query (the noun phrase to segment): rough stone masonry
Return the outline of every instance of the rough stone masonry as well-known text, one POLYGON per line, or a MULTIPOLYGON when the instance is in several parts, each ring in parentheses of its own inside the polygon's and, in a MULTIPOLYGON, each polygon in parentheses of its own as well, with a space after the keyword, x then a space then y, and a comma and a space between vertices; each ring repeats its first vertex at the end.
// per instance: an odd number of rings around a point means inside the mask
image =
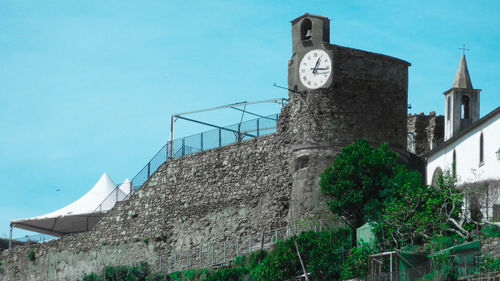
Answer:
POLYGON ((294 52, 288 65, 290 90, 288 105, 282 109, 276 133, 235 144, 167 161, 152 176, 129 200, 120 202, 89 232, 67 236, 47 243, 15 248, 1 252, 0 280, 44 280, 65 277, 84 272, 101 270, 104 265, 130 264, 143 260, 153 261, 161 254, 202 244, 222 241, 227 237, 236 237, 289 224, 298 220, 325 218, 333 219, 326 209, 319 187, 319 175, 344 146, 360 138, 367 138, 374 144, 386 142, 406 160, 408 63, 392 57, 329 44, 329 20, 324 17, 306 14, 291 22, 294 52), (297 77, 297 64, 303 54, 311 48, 325 49, 332 59, 333 74, 325 87, 315 90, 303 89, 297 77), (312 21, 312 41, 300 39, 301 25, 305 19, 312 21), (35 252, 36 260, 28 260, 29 251, 35 252), (147 239, 148 243, 137 242, 147 239))

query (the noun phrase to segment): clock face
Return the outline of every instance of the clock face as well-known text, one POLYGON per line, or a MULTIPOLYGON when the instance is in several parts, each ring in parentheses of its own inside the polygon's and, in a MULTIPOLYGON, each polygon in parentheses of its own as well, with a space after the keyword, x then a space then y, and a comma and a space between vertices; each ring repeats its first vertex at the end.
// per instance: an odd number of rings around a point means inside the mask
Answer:
POLYGON ((308 51, 302 59, 299 66, 299 74, 302 84, 306 87, 310 89, 317 89, 323 86, 326 82, 330 76, 331 72, 332 65, 331 60, 328 54, 324 50, 318 49, 308 51))

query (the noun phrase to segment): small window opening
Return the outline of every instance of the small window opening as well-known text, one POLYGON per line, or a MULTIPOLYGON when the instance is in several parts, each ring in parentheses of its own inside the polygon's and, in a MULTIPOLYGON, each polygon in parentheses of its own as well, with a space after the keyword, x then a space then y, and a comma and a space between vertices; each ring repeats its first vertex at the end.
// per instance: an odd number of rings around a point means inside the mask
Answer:
POLYGON ((433 174, 432 179, 431 185, 435 187, 439 187, 442 180, 443 174, 442 169, 438 167, 439 168, 436 168, 433 174))
POLYGON ((461 111, 461 115, 462 119, 469 119, 470 117, 470 110, 469 101, 470 101, 468 96, 467 95, 463 95, 461 99, 461 107, 462 105, 461 111))
POLYGON ((304 40, 310 40, 312 37, 312 23, 310 19, 305 19, 302 21, 301 28, 301 39, 304 40))
POLYGON ((482 165, 484 162, 484 147, 483 134, 482 132, 480 136, 479 151, 479 161, 480 163, 478 164, 482 165))
POLYGON ((447 99, 447 120, 450 120, 451 110, 451 99, 449 96, 447 99))

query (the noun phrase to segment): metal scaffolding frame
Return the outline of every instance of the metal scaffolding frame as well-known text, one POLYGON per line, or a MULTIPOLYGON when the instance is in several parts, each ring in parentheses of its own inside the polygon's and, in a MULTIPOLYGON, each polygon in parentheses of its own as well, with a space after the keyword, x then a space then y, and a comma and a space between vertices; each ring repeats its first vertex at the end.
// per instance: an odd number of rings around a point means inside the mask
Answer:
POLYGON ((271 99, 259 101, 246 101, 220 106, 204 109, 174 114, 171 115, 171 138, 170 155, 173 159, 175 151, 174 148, 175 126, 176 119, 181 119, 220 129, 230 131, 237 134, 252 137, 256 137, 246 132, 241 132, 233 130, 216 125, 201 121, 185 117, 182 116, 191 114, 204 112, 211 111, 228 108, 243 112, 239 124, 241 125, 245 113, 256 116, 262 118, 271 119, 271 118, 247 111, 246 106, 248 105, 266 103, 274 103, 279 104, 282 108, 288 100, 284 98, 274 98, 276 99, 271 99), (239 108, 243 106, 243 109, 239 108))

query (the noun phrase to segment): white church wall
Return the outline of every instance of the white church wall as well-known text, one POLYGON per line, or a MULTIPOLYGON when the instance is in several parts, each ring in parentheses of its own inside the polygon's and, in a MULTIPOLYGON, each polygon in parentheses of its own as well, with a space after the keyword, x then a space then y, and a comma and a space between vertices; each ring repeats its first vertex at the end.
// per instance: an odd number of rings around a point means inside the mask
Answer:
POLYGON ((458 184, 462 184, 468 182, 475 182, 490 179, 500 179, 500 161, 496 157, 496 152, 500 147, 500 114, 496 114, 494 117, 479 125, 468 132, 447 144, 435 153, 429 156, 427 160, 426 177, 427 184, 431 184, 434 171, 439 168, 443 171, 452 169, 453 155, 454 149, 456 156, 456 171, 458 184), (483 149, 484 161, 480 165, 480 138, 481 132, 483 135, 483 149))

